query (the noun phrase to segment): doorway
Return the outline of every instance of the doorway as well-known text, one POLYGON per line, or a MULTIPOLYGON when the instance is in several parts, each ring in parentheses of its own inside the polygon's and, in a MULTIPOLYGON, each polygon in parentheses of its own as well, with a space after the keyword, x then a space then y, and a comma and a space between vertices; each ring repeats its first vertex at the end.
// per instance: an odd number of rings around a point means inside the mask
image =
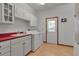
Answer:
POLYGON ((59 43, 58 38, 58 17, 49 17, 47 18, 46 19, 46 43, 58 44, 59 43))

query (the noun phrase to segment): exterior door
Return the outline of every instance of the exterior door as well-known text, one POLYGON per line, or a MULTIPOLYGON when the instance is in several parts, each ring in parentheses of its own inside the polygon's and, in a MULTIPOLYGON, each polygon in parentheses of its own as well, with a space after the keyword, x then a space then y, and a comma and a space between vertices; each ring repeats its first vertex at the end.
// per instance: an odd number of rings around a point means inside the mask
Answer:
POLYGON ((58 17, 49 17, 51 18, 46 18, 46 38, 47 36, 46 40, 47 38, 47 43, 51 43, 58 44, 58 26, 57 28, 58 22, 58 17))

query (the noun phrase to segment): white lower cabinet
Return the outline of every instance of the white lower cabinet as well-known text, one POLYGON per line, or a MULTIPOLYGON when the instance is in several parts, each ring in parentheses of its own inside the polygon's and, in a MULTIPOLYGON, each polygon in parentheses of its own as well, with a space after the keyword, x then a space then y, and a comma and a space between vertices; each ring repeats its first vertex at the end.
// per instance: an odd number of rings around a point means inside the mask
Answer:
POLYGON ((23 56, 27 54, 27 53, 31 51, 31 36, 25 36, 27 37, 23 37, 11 40, 11 56, 23 56))
POLYGON ((6 54, 7 56, 10 56, 10 47, 10 46, 3 49, 0 50, 0 55, 3 56, 6 54), (8 55, 7 54, 8 52, 8 55))
POLYGON ((27 37, 22 37, 23 43, 24 41, 23 47, 23 51, 24 55, 28 55, 26 54, 31 51, 31 36, 25 36, 27 37))
POLYGON ((14 41, 13 40, 11 41, 13 44, 11 44, 11 56, 23 56, 23 42, 21 41, 21 38, 14 39, 14 40, 18 40, 18 42, 15 43, 15 41, 14 41), (14 43, 13 43, 14 42, 14 43))
POLYGON ((24 50, 24 55, 26 55, 30 50, 31 52, 31 39, 25 39, 24 50))
POLYGON ((0 56, 10 56, 10 52, 8 52, 2 55, 0 56))
POLYGON ((0 42, 0 56, 10 56, 10 40, 6 41, 0 42))
POLYGON ((24 36, 26 37, 22 37, 10 40, 6 41, 0 42, 0 56, 11 56, 9 55, 14 56, 23 56, 27 54, 27 53, 31 51, 31 36, 24 36))
POLYGON ((23 47, 21 43, 17 43, 19 44, 14 44, 11 48, 11 55, 14 56, 23 56, 23 47))

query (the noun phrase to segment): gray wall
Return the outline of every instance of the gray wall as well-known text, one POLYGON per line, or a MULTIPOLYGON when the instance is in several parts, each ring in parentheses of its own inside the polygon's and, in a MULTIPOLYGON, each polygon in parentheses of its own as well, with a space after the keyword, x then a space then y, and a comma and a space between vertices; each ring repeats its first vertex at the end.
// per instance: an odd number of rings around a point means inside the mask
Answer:
POLYGON ((76 14, 75 21, 75 39, 76 43, 79 43, 79 3, 75 3, 75 16, 76 14))
POLYGON ((59 17, 58 21, 59 19, 59 39, 60 43, 69 45, 73 45, 74 35, 74 17, 73 19, 74 15, 74 8, 73 4, 63 4, 65 5, 61 5, 57 7, 53 8, 47 10, 41 11, 38 12, 38 24, 39 22, 38 28, 43 34, 41 35, 43 35, 42 39, 45 41, 46 41, 45 34, 45 29, 46 31, 45 26, 45 18, 47 17, 51 17, 58 16, 59 17), (61 18, 62 18, 65 17, 67 18, 67 22, 65 23, 61 23, 61 18))
POLYGON ((75 39, 76 43, 79 43, 79 17, 78 16, 74 19, 76 19, 75 24, 76 24, 75 27, 75 39))

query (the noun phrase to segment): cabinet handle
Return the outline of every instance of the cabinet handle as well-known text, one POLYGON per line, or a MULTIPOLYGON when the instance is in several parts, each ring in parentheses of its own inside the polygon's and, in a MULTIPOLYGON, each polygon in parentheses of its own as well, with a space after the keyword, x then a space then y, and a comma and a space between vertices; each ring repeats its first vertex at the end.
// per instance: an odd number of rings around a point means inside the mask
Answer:
POLYGON ((25 45, 25 43, 22 44, 25 45))
POLYGON ((0 47, 1 49, 1 45, 0 47))
POLYGON ((0 53, 1 55, 1 51, 0 53))

